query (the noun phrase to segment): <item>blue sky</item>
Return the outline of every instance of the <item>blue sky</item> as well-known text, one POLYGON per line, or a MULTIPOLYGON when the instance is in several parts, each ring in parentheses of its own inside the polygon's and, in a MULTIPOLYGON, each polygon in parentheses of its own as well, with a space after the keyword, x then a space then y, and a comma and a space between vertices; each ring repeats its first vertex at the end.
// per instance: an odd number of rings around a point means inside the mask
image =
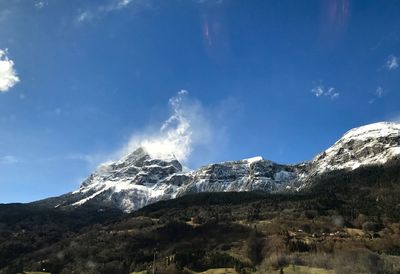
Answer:
POLYGON ((238 159, 259 155, 281 163, 294 163, 309 159, 328 147, 350 128, 378 121, 398 121, 400 117, 400 70, 398 66, 400 55, 400 1, 332 0, 327 1, 201 0, 101 0, 95 1, 65 0, 0 1, 0 202, 26 202, 75 190, 80 183, 99 163, 116 157, 138 138, 160 138, 159 128, 174 115, 174 108, 167 102, 182 90, 186 90, 183 109, 190 122, 191 138, 184 164, 192 168, 211 162, 238 159))

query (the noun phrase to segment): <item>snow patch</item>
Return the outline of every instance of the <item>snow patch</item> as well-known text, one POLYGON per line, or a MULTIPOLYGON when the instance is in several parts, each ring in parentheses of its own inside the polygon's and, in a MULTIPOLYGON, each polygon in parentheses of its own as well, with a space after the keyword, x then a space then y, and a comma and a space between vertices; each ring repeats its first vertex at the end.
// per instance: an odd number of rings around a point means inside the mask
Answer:
POLYGON ((260 156, 255 156, 257 157, 253 157, 244 159, 242 160, 250 164, 256 162, 261 161, 264 159, 260 156))

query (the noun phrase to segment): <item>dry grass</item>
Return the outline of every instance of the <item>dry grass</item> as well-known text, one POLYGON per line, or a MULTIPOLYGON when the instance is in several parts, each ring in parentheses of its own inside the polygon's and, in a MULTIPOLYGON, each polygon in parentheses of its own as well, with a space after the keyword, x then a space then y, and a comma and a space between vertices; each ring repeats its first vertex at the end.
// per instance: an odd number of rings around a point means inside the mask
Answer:
POLYGON ((24 270, 24 274, 52 274, 48 272, 25 272, 24 270))
MULTIPOLYGON (((288 274, 334 274, 337 273, 333 270, 326 269, 313 267, 304 266, 294 265, 289 265, 283 269, 283 273, 288 274)), ((279 273, 279 271, 275 271, 277 272, 271 272, 271 274, 274 273, 279 273)))
POLYGON ((184 272, 188 274, 237 274, 236 270, 233 268, 221 268, 209 269, 205 271, 201 272, 197 272, 190 270, 186 268, 184 272))

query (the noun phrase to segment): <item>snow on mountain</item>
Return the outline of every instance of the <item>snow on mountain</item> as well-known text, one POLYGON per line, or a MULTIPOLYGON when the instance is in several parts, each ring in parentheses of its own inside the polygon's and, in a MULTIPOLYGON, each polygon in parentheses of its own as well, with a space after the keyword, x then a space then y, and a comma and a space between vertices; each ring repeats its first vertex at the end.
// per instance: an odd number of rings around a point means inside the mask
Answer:
POLYGON ((179 189, 178 196, 183 195, 188 193, 205 192, 247 191, 259 190, 268 191, 275 191, 279 188, 281 183, 288 181, 296 177, 295 175, 296 171, 292 166, 281 165, 268 161, 264 160, 260 157, 256 157, 237 161, 223 162, 223 163, 207 165, 195 171, 189 173, 190 180, 179 189))
POLYGON ((183 171, 182 166, 173 155, 167 155, 160 159, 152 158, 144 148, 139 148, 130 154, 115 162, 106 163, 102 165, 82 183, 81 187, 76 191, 61 197, 58 206, 79 206, 89 202, 109 206, 116 207, 128 212, 138 209, 148 204, 158 201, 173 198, 191 193, 204 192, 249 191, 259 190, 271 192, 297 190, 307 187, 307 183, 315 176, 334 170, 340 170, 345 169, 352 170, 364 165, 377 164, 384 164, 389 160, 400 155, 400 124, 382 122, 361 127, 350 130, 332 146, 315 157, 312 161, 294 165, 282 165, 257 157, 207 165, 193 171, 183 171))
POLYGON ((333 170, 348 169, 352 170, 364 165, 375 164, 383 164, 394 157, 400 154, 400 124, 384 122, 380 122, 353 129, 348 132, 332 146, 315 157, 311 163, 314 173, 319 174, 333 170))
POLYGON ((295 178, 293 167, 275 164, 270 161, 264 161, 261 157, 257 157, 236 161, 207 165, 195 171, 183 172, 181 164, 172 156, 166 159, 153 159, 143 148, 139 148, 131 154, 118 161, 101 165, 89 178, 84 181, 79 189, 72 193, 68 203, 62 203, 61 206, 79 206, 88 202, 94 202, 117 207, 129 212, 156 201, 173 198, 190 193, 203 192, 227 191, 276 190, 280 182, 295 178))
POLYGON ((163 198, 174 198, 177 186, 175 185, 179 180, 179 174, 182 170, 181 164, 172 156, 165 159, 152 159, 144 149, 140 148, 129 155, 124 157, 119 161, 103 164, 91 175, 84 181, 79 189, 71 194, 81 198, 73 202, 71 206, 78 206, 90 201, 99 201, 111 206, 115 206, 126 211, 130 211, 145 206, 149 201, 156 200, 163 198), (176 178, 171 178, 171 175, 176 175, 176 178))

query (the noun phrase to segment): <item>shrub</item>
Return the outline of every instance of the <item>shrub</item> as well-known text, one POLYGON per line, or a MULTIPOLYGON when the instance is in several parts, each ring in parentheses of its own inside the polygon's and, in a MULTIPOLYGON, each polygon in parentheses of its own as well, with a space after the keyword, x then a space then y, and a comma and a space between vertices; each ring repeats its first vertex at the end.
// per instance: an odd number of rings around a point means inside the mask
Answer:
POLYGON ((367 232, 376 232, 381 231, 379 230, 383 227, 377 223, 369 221, 362 223, 362 229, 367 232))
POLYGON ((262 260, 262 256, 261 252, 264 246, 264 239, 260 238, 257 237, 257 233, 255 231, 251 231, 248 239, 247 240, 247 250, 248 256, 251 261, 254 265, 256 265, 262 260))

